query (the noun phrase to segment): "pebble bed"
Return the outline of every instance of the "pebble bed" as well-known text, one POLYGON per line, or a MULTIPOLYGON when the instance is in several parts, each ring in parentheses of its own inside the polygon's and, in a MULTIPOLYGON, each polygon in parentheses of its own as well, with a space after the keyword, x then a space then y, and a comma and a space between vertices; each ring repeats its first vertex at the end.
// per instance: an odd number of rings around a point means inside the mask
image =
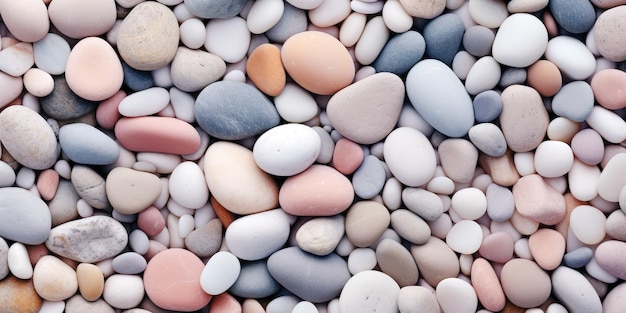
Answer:
POLYGON ((56 312, 367 313, 479 313, 496 312, 557 313, 618 313, 626 309, 626 43, 626 0, 161 0, 0 0, 0 312, 56 312))

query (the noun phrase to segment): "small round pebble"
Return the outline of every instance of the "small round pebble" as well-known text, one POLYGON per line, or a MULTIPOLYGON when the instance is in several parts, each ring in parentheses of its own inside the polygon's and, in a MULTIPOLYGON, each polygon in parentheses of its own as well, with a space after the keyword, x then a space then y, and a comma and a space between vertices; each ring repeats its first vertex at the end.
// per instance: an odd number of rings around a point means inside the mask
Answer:
POLYGON ((468 313, 475 312, 478 305, 478 298, 472 286, 467 282, 458 278, 446 278, 439 283, 436 288, 436 295, 441 307, 444 312, 451 312, 468 313))
POLYGON ((206 264, 200 277, 200 283, 203 290, 207 293, 213 295, 218 295, 224 292, 234 284, 238 277, 241 269, 240 261, 236 256, 231 253, 225 251, 221 251, 213 255, 206 264))
POLYGON ((144 283, 140 276, 134 275, 114 274, 106 279, 103 294, 103 298, 107 303, 116 308, 123 309, 128 309, 136 307, 144 298, 144 283))
POLYGON ((511 15, 504 20, 497 31, 492 48, 492 56, 501 64, 513 67, 526 67, 532 64, 540 58, 544 53, 548 43, 548 34, 546 28, 540 20, 531 14, 523 13, 517 13, 511 15))
POLYGON ((319 155, 321 147, 321 141, 317 133, 308 126, 299 124, 287 124, 278 126, 267 131, 260 136, 255 143, 253 150, 253 154, 255 161, 260 168, 270 174, 280 176, 293 176, 303 171, 311 165, 312 165, 319 155))

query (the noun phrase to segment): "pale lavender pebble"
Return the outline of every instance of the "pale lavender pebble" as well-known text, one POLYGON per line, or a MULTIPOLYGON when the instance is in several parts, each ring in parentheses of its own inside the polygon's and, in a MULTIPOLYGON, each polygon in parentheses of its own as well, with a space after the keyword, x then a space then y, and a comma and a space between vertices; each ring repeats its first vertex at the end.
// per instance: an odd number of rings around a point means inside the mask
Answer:
POLYGON ((508 220, 513 216, 515 209, 514 197, 510 189, 493 183, 488 186, 486 191, 487 205, 487 215, 495 222, 504 222, 508 220))
POLYGON ((500 95, 497 91, 491 90, 486 91, 482 92, 475 96, 473 101, 474 113, 476 121, 480 123, 486 122, 490 122, 496 119, 500 114, 502 110, 502 100, 500 95))
POLYGON ((475 25, 468 28, 465 32, 463 36, 463 45, 466 51, 475 56, 480 57, 490 54, 492 45, 495 38, 494 32, 488 28, 484 26, 479 25, 475 25))
POLYGON ((265 33, 266 37, 274 42, 283 43, 290 37, 307 29, 307 19, 306 12, 285 2, 283 14, 278 23, 265 33))
POLYGON ((112 261, 112 266, 115 271, 120 274, 138 274, 144 271, 147 265, 147 261, 143 256, 138 253, 134 252, 126 252, 115 257, 112 261))
POLYGON ((589 128, 579 131, 572 139, 570 145, 574 154, 578 159, 587 164, 592 165, 600 163, 604 155, 604 143, 602 138, 594 129, 589 128))
POLYGON ((563 258, 563 263, 567 266, 571 268, 575 269, 583 267, 593 258, 594 252, 588 247, 581 247, 565 254, 563 258))
POLYGON ((553 98, 551 104, 552 110, 556 115, 568 118, 575 122, 582 122, 588 118, 594 106, 594 95, 591 86, 587 83, 583 81, 574 81, 562 87, 553 98))
POLYGON ((522 68, 508 68, 503 71, 502 72, 500 80, 498 84, 503 89, 509 86, 517 84, 522 84, 526 81, 527 75, 526 69, 522 68))
POLYGON ((364 159, 362 163, 354 173, 352 179, 352 184, 355 192, 361 199, 370 199, 379 194, 384 186, 386 178, 385 171, 379 159, 372 155, 368 155, 364 159))
POLYGON ((272 276, 268 270, 266 259, 265 259, 242 264, 239 276, 229 291, 232 295, 244 298, 265 298, 279 291, 281 287, 272 276))

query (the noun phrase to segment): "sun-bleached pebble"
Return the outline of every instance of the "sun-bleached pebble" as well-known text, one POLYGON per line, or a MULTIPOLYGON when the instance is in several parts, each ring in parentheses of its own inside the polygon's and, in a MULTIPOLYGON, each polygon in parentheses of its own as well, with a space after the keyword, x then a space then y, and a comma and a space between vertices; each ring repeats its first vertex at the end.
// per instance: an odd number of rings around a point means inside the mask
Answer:
POLYGON ((517 13, 507 17, 502 23, 497 31, 492 50, 493 56, 495 60, 504 65, 515 67, 525 67, 531 65, 541 57, 544 53, 548 44, 548 33, 542 21, 530 14, 524 13, 517 13))
POLYGON ((398 310, 397 298, 400 288, 394 280, 389 276, 381 272, 375 271, 363 271, 353 276, 348 281, 344 287, 339 298, 339 302, 340 310, 347 313, 369 311, 384 312, 394 312, 398 310), (376 294, 373 298, 364 295, 376 294))
POLYGON ((434 174, 436 166, 436 161, 434 151, 432 146, 428 140, 422 133, 415 129, 407 127, 401 127, 392 131, 386 138, 384 148, 384 153, 386 162, 390 170, 399 181, 408 186, 416 187, 425 184, 431 179, 434 174), (417 144, 410 146, 404 145, 407 142, 414 142, 417 144))

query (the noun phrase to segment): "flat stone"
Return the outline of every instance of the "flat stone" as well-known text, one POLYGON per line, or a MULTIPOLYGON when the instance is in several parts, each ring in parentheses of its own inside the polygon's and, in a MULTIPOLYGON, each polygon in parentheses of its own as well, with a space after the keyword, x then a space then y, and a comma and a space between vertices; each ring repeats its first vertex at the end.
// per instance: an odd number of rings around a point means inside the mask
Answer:
POLYGON ((0 210, 1 214, 4 218, 0 221, 0 236, 5 239, 20 242, 25 244, 34 245, 39 244, 44 242, 50 233, 52 223, 50 210, 43 200, 24 189, 17 187, 4 187, 0 189, 0 210))
POLYGON ((62 37, 53 33, 48 33, 38 41, 34 42, 33 46, 35 62, 37 67, 52 75, 59 75, 64 73, 67 60, 71 51, 69 43, 62 37))
POLYGON ((117 167, 110 172, 107 176, 105 185, 107 196, 112 207, 117 211, 124 214, 133 214, 138 213, 147 208, 155 202, 161 193, 161 183, 158 177, 151 173, 144 172, 122 167, 117 167))
POLYGON ((400 287, 416 285, 419 273, 417 266, 410 252, 399 243, 391 239, 384 239, 376 246, 376 258, 381 271, 393 278, 400 287))
POLYGON ((404 188, 401 193, 401 200, 407 208, 425 220, 431 222, 439 218, 444 213, 444 206, 440 197, 436 194, 425 189, 419 188, 412 188, 404 188))
POLYGON ((198 91, 221 78, 224 74, 226 70, 226 65, 224 61, 216 55, 200 50, 194 50, 183 47, 178 47, 176 54, 171 64, 170 73, 173 84, 179 89, 186 92, 193 92, 198 91))
POLYGON ((557 92, 552 101, 552 109, 555 114, 568 118, 573 121, 577 122, 581 122, 587 119, 591 113, 594 103, 594 94, 590 85, 583 81, 577 81, 565 85, 557 92))
POLYGON ((128 240, 128 235, 123 225, 112 218, 105 216, 93 216, 90 217, 68 222, 55 227, 50 231, 50 235, 46 243, 47 248, 52 252, 56 254, 76 261, 94 263, 112 257, 118 254, 126 247, 128 240))
POLYGON ((390 133, 385 141, 384 148, 384 158, 388 167, 391 172, 399 181, 408 186, 415 187, 420 186, 426 183, 433 177, 436 167, 436 161, 433 147, 427 138, 419 131, 413 128, 407 127, 401 127, 394 130, 390 133), (406 145, 407 141, 416 143, 412 145, 406 145))
POLYGON ((225 251, 220 251, 211 257, 207 262, 202 272, 200 279, 200 283, 203 290, 209 294, 214 295, 218 295, 223 293, 233 285, 238 277, 241 269, 240 261, 236 256, 229 252, 225 251))
POLYGON ((267 43, 259 46, 252 51, 246 63, 246 72, 251 80, 259 90, 270 96, 277 96, 282 92, 286 84, 286 74, 282 62, 280 49, 275 45, 267 43))
POLYGON ((480 25, 470 26, 464 33, 463 38, 463 46, 465 50, 474 56, 478 57, 482 57, 488 55, 491 51, 491 49, 495 36, 494 32, 490 29, 484 26, 480 25))
POLYGON ((77 163, 93 165, 106 165, 114 163, 119 158, 119 147, 117 143, 103 132, 92 126, 84 123, 73 123, 62 126, 59 131, 59 142, 63 151, 69 159, 77 163))
POLYGON ((563 258, 563 264, 568 267, 575 269, 581 268, 587 265, 594 255, 594 251, 587 247, 580 247, 565 254, 563 258))
POLYGON ((130 151, 145 152, 152 152, 184 155, 194 153, 200 147, 201 139, 197 130, 190 124, 182 120, 173 117, 151 116, 143 116, 139 117, 125 117, 120 119, 115 126, 115 135, 121 146, 130 151))
POLYGON ((477 122, 490 122, 496 119, 500 114, 502 110, 502 100, 499 93, 493 90, 489 90, 480 93, 475 96, 473 101, 473 105, 475 118, 477 122))
POLYGON ((502 131, 510 149, 516 152, 525 152, 535 149, 543 140, 546 133, 549 121, 548 113, 538 92, 529 87, 521 85, 514 85, 506 88, 502 93, 503 109, 499 119, 502 131))

